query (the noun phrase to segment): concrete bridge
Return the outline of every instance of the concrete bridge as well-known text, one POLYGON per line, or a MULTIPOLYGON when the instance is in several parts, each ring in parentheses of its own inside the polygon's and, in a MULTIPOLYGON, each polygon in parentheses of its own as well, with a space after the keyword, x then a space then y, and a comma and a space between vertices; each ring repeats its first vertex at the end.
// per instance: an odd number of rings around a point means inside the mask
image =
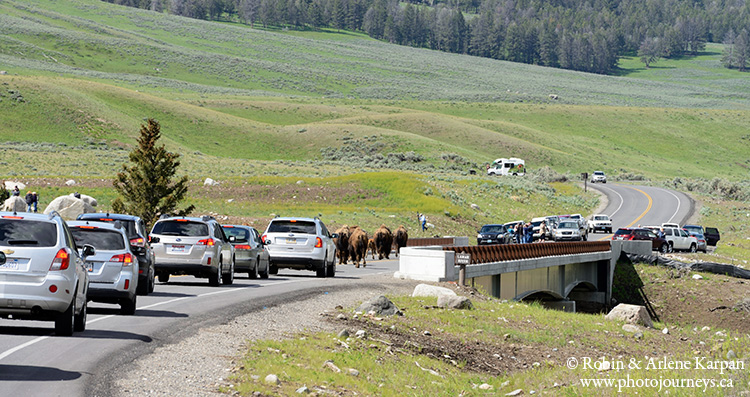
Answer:
POLYGON ((621 252, 651 254, 651 242, 631 241, 596 241, 586 242, 517 244, 486 246, 431 246, 402 248, 399 258, 399 271, 393 276, 401 278, 437 282, 458 280, 459 267, 455 265, 457 252, 471 254, 471 263, 466 266, 466 284, 482 289, 486 293, 502 299, 517 300, 538 300, 547 306, 572 311, 576 311, 576 302, 583 304, 607 305, 611 301, 614 270, 621 252))

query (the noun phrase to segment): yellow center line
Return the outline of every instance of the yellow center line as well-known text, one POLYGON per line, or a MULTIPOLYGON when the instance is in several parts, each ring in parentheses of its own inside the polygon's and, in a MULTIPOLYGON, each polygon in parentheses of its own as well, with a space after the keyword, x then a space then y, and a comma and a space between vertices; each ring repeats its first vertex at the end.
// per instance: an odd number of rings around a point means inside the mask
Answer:
MULTIPOLYGON (((644 217, 648 213, 652 207, 653 202, 652 197, 643 190, 628 186, 622 186, 624 187, 632 189, 637 191, 641 193, 648 198, 648 205, 644 212, 638 216, 638 217, 625 227, 631 227, 644 217)), ((611 234, 606 236, 599 239, 599 241, 608 240, 614 235, 611 234)))

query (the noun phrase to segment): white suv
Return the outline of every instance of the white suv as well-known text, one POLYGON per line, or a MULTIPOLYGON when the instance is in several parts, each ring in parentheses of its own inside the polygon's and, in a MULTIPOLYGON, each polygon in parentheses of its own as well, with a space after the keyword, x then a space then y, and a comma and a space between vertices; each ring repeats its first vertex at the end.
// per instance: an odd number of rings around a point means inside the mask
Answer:
POLYGON ((603 171, 594 171, 591 178, 591 183, 607 183, 607 179, 603 171))
POLYGON ((303 218, 279 217, 271 220, 261 239, 268 249, 270 259, 270 274, 277 274, 279 268, 288 268, 300 270, 312 270, 316 272, 317 277, 334 277, 335 273, 336 247, 332 239, 338 237, 335 233, 331 234, 319 218, 303 218))
POLYGON ((612 224, 611 220, 608 215, 604 214, 594 214, 589 218, 588 223, 588 229, 589 233, 595 233, 599 230, 608 233, 612 233, 612 224))
MULTIPOLYGON (((63 336, 68 336, 85 330, 87 313, 88 273, 84 265, 84 260, 78 253, 75 241, 63 219, 54 211, 48 215, 44 214, 0 212, 0 317, 27 320, 43 320, 55 322, 55 334, 63 336)), ((95 248, 86 244, 82 249, 83 256, 95 255, 95 248)))
POLYGON ((164 283, 168 282, 170 274, 183 275, 190 275, 200 278, 208 278, 210 286, 218 286, 222 283, 229 285, 234 282, 234 270, 235 256, 232 244, 234 237, 227 238, 218 222, 212 217, 208 216, 198 217, 164 217, 155 223, 150 234, 155 260, 155 270, 159 281, 164 283))

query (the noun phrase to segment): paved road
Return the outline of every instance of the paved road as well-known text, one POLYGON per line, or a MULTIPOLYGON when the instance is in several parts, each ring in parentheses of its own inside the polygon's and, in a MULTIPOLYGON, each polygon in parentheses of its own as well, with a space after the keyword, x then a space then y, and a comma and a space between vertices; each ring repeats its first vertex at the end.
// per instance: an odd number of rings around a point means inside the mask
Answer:
POLYGON ((337 267, 336 278, 318 279, 313 272, 283 270, 266 280, 238 277, 232 286, 210 287, 205 279, 198 279, 188 276, 171 278, 168 284, 157 284, 154 294, 139 298, 135 316, 118 316, 118 306, 90 302, 87 330, 72 337, 53 336, 53 322, 0 320, 0 396, 92 396, 96 385, 108 375, 131 362, 133 358, 150 352, 159 345, 179 340, 201 327, 224 322, 241 314, 312 295, 344 288, 354 288, 368 282, 368 275, 387 273, 391 274, 397 270, 397 260, 369 261, 366 268, 355 269, 350 265, 337 267))
MULTIPOLYGON (((662 223, 673 222, 681 225, 692 216, 694 205, 692 199, 683 193, 655 187, 633 185, 613 183, 605 184, 588 184, 589 187, 599 190, 607 196, 608 204, 602 213, 609 215, 613 220, 613 230, 622 227, 649 226, 653 225, 658 226, 662 223)), ((610 239, 612 235, 593 234, 588 239, 593 240, 601 240, 610 239)))

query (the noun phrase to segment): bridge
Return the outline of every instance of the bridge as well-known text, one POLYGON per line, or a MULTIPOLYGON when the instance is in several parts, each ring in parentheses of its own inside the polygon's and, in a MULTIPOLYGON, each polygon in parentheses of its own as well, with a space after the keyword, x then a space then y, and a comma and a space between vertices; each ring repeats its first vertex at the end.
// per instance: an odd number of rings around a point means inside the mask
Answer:
POLYGON ((398 278, 437 282, 458 280, 459 267, 456 263, 456 253, 469 253, 471 260, 464 270, 467 284, 478 288, 495 297, 511 300, 538 300, 548 307, 576 311, 576 301, 580 304, 606 305, 611 301, 614 270, 621 252, 640 254, 651 254, 651 242, 631 241, 591 241, 593 242, 544 243, 474 246, 438 245, 402 248, 399 257, 399 271, 393 275, 398 278))

